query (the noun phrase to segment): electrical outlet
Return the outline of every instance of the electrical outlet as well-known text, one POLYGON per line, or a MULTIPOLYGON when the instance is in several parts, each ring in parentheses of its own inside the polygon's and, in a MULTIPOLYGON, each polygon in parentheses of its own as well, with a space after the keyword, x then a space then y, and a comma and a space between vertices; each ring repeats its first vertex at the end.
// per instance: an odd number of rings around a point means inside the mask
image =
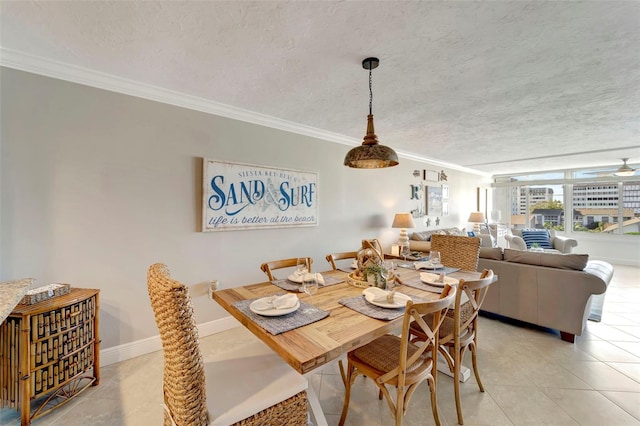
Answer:
POLYGON ((217 290, 219 285, 219 281, 217 280, 211 280, 209 286, 209 298, 212 299, 213 299, 213 293, 217 290))

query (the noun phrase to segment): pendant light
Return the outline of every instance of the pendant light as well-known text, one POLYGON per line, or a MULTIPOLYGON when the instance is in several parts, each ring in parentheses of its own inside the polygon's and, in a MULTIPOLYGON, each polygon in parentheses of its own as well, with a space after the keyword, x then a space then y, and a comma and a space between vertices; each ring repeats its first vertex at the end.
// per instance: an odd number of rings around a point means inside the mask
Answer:
POLYGON ((375 134, 372 110, 372 70, 378 67, 379 63, 379 58, 370 57, 363 60, 362 64, 363 68, 369 70, 369 90, 370 94, 369 103, 369 114, 367 118, 367 132, 361 146, 355 147, 348 152, 344 160, 344 165, 353 168, 366 168, 364 169, 392 167, 399 164, 397 155, 393 149, 378 143, 378 139, 375 134))

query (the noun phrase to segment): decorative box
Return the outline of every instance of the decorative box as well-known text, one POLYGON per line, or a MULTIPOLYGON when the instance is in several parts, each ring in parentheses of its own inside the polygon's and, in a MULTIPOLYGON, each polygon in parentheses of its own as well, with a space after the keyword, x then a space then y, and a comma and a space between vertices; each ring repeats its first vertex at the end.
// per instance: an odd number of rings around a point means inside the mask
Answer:
POLYGON ((70 293, 70 284, 56 283, 36 288, 28 291, 20 303, 22 305, 31 305, 42 301, 47 300, 53 297, 59 296, 70 293))

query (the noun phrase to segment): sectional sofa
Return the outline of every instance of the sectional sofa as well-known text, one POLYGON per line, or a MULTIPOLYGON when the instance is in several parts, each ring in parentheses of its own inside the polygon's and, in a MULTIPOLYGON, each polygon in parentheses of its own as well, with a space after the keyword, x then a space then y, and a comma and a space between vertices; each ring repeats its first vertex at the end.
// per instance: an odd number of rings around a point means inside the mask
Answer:
POLYGON ((478 270, 486 268, 491 269, 499 276, 498 280, 488 292, 481 311, 560 331, 561 339, 573 343, 576 335, 581 335, 592 312, 596 314, 595 320, 601 310, 605 292, 614 272, 611 263, 595 260, 588 260, 587 254, 563 254, 526 251, 496 248, 481 248, 478 270))

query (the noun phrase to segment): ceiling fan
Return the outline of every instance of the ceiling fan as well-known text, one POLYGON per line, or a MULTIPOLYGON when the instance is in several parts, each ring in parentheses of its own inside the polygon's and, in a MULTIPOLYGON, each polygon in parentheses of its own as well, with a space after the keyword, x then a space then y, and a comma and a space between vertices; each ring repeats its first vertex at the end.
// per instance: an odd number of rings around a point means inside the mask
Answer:
POLYGON ((622 158, 623 162, 623 165, 618 168, 613 174, 613 175, 618 176, 633 176, 635 173, 636 169, 633 168, 627 164, 628 158, 622 158))
POLYGON ((601 168, 593 170, 594 171, 584 172, 585 175, 594 175, 600 177, 612 177, 610 176, 625 177, 634 176, 637 170, 627 164, 628 158, 622 158, 623 164, 619 167, 617 169, 613 167, 611 168, 601 168))

